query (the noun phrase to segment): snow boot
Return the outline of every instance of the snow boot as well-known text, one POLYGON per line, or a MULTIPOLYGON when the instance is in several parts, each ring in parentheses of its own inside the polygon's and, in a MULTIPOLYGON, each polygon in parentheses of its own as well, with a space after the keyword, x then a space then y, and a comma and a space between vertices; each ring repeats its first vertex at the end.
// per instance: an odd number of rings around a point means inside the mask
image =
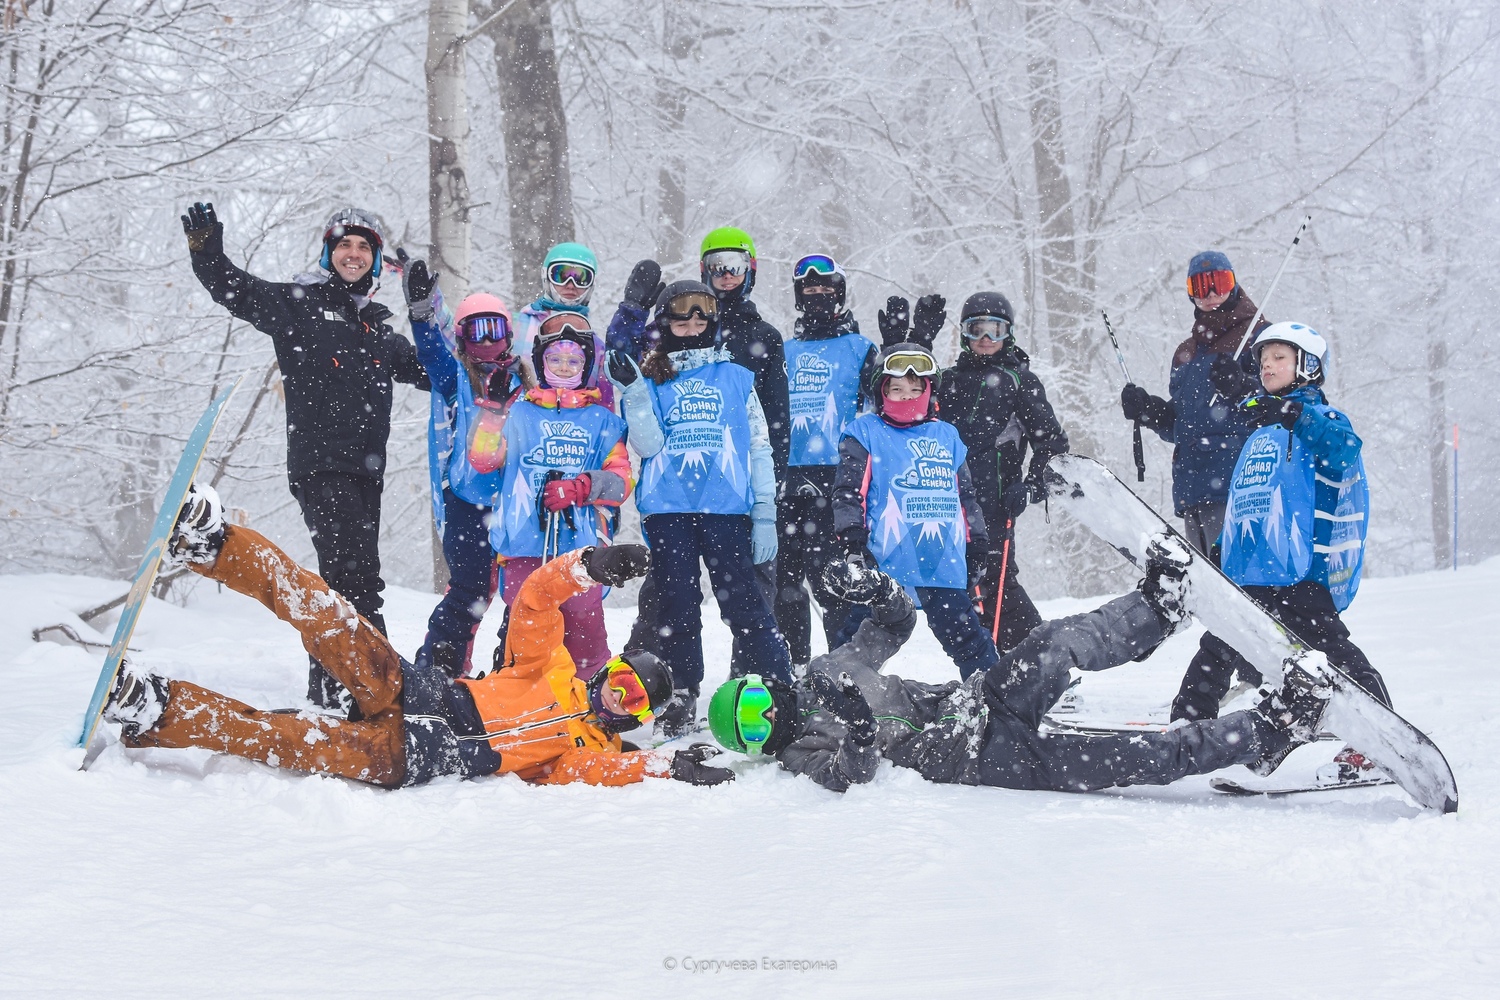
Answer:
POLYGON ((674 739, 699 728, 696 711, 698 691, 693 689, 674 689, 671 698, 661 710, 656 713, 656 724, 659 735, 666 740, 674 739))
POLYGON ((214 488, 205 484, 194 483, 188 492, 164 552, 163 563, 170 568, 184 568, 189 564, 211 565, 216 561, 225 541, 225 527, 221 500, 214 488))
POLYGON ((132 739, 153 728, 160 720, 170 696, 169 680, 136 667, 130 660, 123 660, 115 684, 102 714, 106 720, 120 724, 124 735, 132 739))
POLYGON ((1250 768, 1258 774, 1270 775, 1296 747, 1316 739, 1324 712, 1331 697, 1330 689, 1319 686, 1314 678, 1303 669, 1289 663, 1282 688, 1264 698, 1253 712, 1285 737, 1284 744, 1279 740, 1271 741, 1262 760, 1250 768))
POLYGON ((1335 755, 1333 760, 1319 767, 1314 777, 1319 785, 1334 785, 1376 777, 1374 761, 1347 745, 1335 755))
POLYGON ((1187 602, 1189 587, 1187 569, 1192 560, 1192 555, 1181 541, 1170 535, 1164 533, 1153 537, 1148 541, 1146 574, 1137 587, 1161 620, 1164 636, 1169 636, 1180 629, 1189 617, 1187 602))

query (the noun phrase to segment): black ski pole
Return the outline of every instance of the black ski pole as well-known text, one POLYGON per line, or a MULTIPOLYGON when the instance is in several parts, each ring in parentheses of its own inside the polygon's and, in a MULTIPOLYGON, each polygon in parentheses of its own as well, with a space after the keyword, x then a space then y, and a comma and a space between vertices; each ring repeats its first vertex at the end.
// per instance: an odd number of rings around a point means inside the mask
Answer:
MULTIPOLYGON (((1139 418, 1134 421, 1133 432, 1133 456, 1137 474, 1138 482, 1144 482, 1145 467, 1142 436, 1141 431, 1141 422, 1139 418)), ((1109 337, 1113 346, 1124 377, 1128 384, 1132 382, 1123 354, 1106 313, 1101 309, 1101 315, 1109 337)))

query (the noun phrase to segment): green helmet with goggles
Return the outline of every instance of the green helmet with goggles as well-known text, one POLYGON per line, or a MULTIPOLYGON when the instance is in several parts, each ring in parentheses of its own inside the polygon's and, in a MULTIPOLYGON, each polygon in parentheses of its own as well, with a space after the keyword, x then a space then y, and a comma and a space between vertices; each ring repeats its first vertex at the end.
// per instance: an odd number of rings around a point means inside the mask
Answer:
POLYGON ((702 283, 712 287, 715 278, 730 275, 744 276, 743 284, 726 294, 748 295, 753 287, 757 266, 757 253, 753 241, 744 230, 734 227, 719 227, 707 233, 700 246, 700 266, 702 283))
POLYGON ((737 678, 732 678, 717 689, 710 700, 708 718, 710 730, 716 740, 727 749, 753 756, 759 756, 765 751, 775 726, 776 696, 760 675, 752 674, 737 678))

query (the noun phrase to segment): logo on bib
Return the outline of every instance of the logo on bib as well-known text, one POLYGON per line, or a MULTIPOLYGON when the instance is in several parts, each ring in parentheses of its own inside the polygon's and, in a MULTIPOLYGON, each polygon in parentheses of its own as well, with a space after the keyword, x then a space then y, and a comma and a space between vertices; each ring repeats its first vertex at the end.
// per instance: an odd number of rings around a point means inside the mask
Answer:
POLYGON ((1274 434, 1261 434, 1254 438, 1245 456, 1233 486, 1235 490, 1250 489, 1264 486, 1270 481, 1282 456, 1281 448, 1274 434))
POLYGON ((667 424, 690 423, 719 423, 723 408, 723 394, 719 389, 698 378, 681 379, 676 388, 676 400, 664 419, 667 424))
MULTIPOLYGON (((924 437, 910 440, 906 444, 914 456, 912 466, 892 481, 894 488, 908 492, 901 499, 902 517, 909 522, 945 522, 954 520, 959 514, 954 456, 951 450, 939 440, 924 437)), ((924 535, 930 533, 924 526, 924 535)))
POLYGON ((582 469, 586 463, 591 443, 589 435, 585 429, 570 421, 544 421, 540 422, 541 441, 522 459, 526 465, 539 468, 573 471, 582 469))
POLYGON ((797 359, 794 370, 790 374, 789 390, 793 393, 825 393, 834 372, 834 366, 815 354, 804 353, 797 359))

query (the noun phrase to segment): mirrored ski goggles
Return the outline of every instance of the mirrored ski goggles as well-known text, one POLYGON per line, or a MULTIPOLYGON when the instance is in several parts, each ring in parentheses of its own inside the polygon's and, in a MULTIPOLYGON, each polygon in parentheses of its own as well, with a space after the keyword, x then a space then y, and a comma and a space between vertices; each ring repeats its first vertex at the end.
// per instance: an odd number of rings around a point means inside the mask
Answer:
POLYGON ((729 275, 744 276, 751 270, 751 258, 746 252, 737 250, 712 251, 703 257, 704 266, 711 278, 729 275))
POLYGON ((773 722, 768 716, 774 705, 774 701, 761 676, 751 674, 746 676, 735 701, 735 717, 736 727, 741 740, 745 745, 745 754, 752 756, 760 755, 772 732, 773 722))
POLYGON ((830 276, 841 272, 834 259, 826 255, 808 255, 798 260, 794 266, 794 278, 802 278, 810 274, 830 276))
POLYGON ((962 333, 965 339, 973 341, 985 339, 1003 341, 1010 338, 1013 326, 1011 322, 1002 318, 985 316, 974 316, 962 321, 962 333))
POLYGON ((1230 294, 1236 283, 1234 272, 1230 270, 1214 270, 1191 275, 1187 279, 1187 288, 1190 298, 1204 298, 1212 296, 1230 294))
POLYGON ((908 351, 894 353, 885 359, 881 371, 883 375, 898 377, 913 373, 919 377, 930 377, 937 375, 937 363, 932 356, 923 352, 908 351))
POLYGON ((509 323, 504 316, 487 315, 467 317, 457 325, 457 333, 459 338, 472 343, 508 343, 511 338, 509 323))
POLYGON ((710 321, 717 318, 717 300, 713 295, 702 292, 689 292, 674 297, 664 304, 664 312, 669 320, 686 320, 697 314, 710 321))
POLYGON ((604 668, 606 672, 605 685, 619 695, 623 709, 643 725, 650 725, 654 720, 654 715, 648 694, 635 670, 620 657, 616 657, 607 662, 604 668))
POLYGON ((582 264, 561 261, 551 265, 548 270, 548 279, 552 284, 560 286, 570 282, 579 289, 589 288, 592 284, 594 279, 594 273, 592 269, 582 264))

